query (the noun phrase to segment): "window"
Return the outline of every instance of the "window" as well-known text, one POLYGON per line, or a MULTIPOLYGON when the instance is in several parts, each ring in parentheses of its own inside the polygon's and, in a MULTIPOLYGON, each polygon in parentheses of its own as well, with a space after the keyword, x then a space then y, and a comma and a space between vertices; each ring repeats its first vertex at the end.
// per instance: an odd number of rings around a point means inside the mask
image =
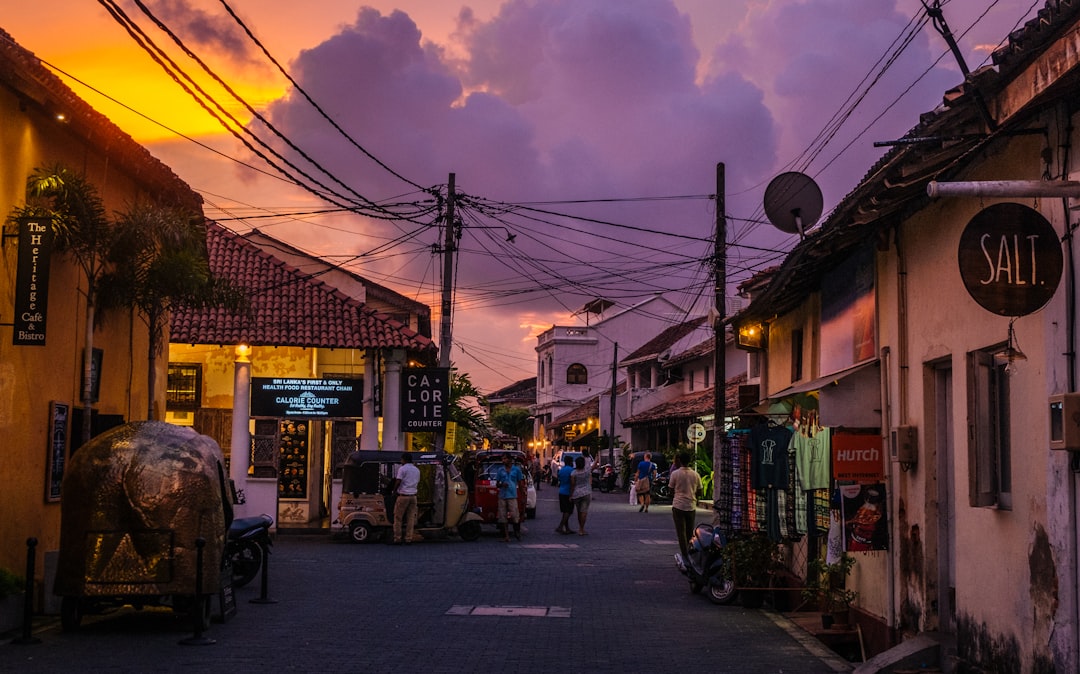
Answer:
POLYGON ((703 388, 708 389, 710 386, 710 367, 706 366, 703 371, 703 388))
POLYGON ((691 369, 687 377, 688 387, 688 392, 693 392, 695 389, 695 376, 696 370, 691 369))
POLYGON ((541 358, 539 364, 539 373, 538 382, 540 387, 543 387, 545 384, 545 362, 543 358, 541 358))
POLYGON ((198 409, 201 405, 201 364, 169 363, 168 372, 166 398, 166 407, 170 410, 191 410, 198 409))
POLYGON ((793 383, 802 380, 803 376, 803 330, 793 330, 791 334, 791 349, 792 347, 791 360, 792 367, 791 380, 793 383))
POLYGON ((566 373, 566 384, 588 384, 587 368, 579 363, 575 363, 568 367, 566 373))
POLYGON ((991 350, 970 352, 968 356, 969 493, 969 502, 974 507, 997 507, 1001 509, 1011 509, 1011 470, 1009 381, 1004 362, 996 361, 991 350))

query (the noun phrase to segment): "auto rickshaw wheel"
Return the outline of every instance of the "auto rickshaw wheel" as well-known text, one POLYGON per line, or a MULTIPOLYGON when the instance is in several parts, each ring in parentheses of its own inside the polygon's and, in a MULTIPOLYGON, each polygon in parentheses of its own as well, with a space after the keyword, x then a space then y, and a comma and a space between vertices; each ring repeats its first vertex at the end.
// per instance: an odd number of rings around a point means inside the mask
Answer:
POLYGON ((63 632, 73 632, 77 631, 81 623, 83 612, 80 597, 64 596, 61 602, 61 624, 63 632))
POLYGON ((354 521, 349 526, 350 535, 352 542, 361 543, 372 542, 374 535, 372 528, 367 522, 359 521, 354 521))
POLYGON ((462 523, 458 527, 458 535, 465 541, 474 541, 480 538, 481 532, 481 523, 475 520, 472 520, 462 523))

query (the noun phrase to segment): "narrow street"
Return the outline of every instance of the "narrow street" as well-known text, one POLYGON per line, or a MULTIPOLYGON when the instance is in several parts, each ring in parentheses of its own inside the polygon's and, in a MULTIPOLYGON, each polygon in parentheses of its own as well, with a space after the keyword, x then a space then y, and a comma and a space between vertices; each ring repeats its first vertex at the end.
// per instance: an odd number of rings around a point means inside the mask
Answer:
POLYGON ((123 609, 108 616, 88 616, 77 633, 63 634, 57 618, 38 618, 37 645, 0 644, 0 671, 41 672, 82 670, 123 672, 172 671, 422 672, 426 674, 470 672, 677 672, 809 673, 845 671, 851 667, 771 610, 712 605, 704 596, 694 596, 672 562, 676 546, 669 506, 653 506, 648 514, 628 505, 626 493, 595 494, 585 536, 554 534, 558 519, 555 490, 547 486, 539 493, 538 518, 527 522, 522 542, 502 543, 489 527, 479 541, 433 540, 400 547, 378 543, 363 545, 317 536, 279 536, 270 559, 267 604, 250 603, 261 595, 259 580, 237 591, 237 613, 223 624, 215 622, 203 636, 216 642, 211 645, 179 645, 193 634, 189 623, 166 611, 123 609))

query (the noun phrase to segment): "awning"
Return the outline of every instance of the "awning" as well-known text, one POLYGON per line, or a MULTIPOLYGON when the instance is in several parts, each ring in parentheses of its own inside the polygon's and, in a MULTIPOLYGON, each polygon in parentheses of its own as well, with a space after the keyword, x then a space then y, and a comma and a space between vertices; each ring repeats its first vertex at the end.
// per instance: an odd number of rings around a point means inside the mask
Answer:
POLYGON ((875 358, 855 365, 827 376, 821 377, 810 381, 797 384, 770 395, 768 399, 773 401, 799 394, 819 390, 832 385, 837 385, 841 380, 870 367, 879 365, 879 359, 875 358))

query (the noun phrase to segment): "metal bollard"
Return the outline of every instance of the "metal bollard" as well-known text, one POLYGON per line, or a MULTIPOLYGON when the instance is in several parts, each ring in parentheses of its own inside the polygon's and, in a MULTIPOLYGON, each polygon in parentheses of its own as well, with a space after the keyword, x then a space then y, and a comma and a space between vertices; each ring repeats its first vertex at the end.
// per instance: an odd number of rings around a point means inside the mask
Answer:
POLYGON ((249 603, 260 604, 274 604, 278 601, 268 598, 268 560, 270 552, 268 546, 260 543, 260 547, 262 550, 261 579, 261 589, 259 597, 249 600, 249 603))
POLYGON ((24 595, 24 605, 22 627, 22 636, 12 641, 13 644, 27 645, 41 643, 40 639, 32 636, 34 573, 36 565, 36 547, 38 543, 37 538, 29 537, 26 543, 28 549, 27 556, 24 595))
POLYGON ((203 628, 203 567, 204 549, 206 542, 204 538, 200 537, 195 540, 196 548, 196 574, 194 603, 192 607, 192 617, 194 632, 193 636, 180 641, 180 645, 208 645, 215 644, 216 640, 202 636, 203 628))

